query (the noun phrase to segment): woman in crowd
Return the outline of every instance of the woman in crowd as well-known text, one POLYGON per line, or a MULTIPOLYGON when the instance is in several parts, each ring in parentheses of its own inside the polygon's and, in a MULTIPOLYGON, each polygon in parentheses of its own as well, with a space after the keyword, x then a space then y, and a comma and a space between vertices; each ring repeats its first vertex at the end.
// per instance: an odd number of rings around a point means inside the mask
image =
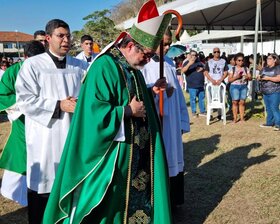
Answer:
POLYGON ((9 66, 9 63, 6 61, 1 61, 0 64, 0 81, 5 71, 9 66))
POLYGON ((262 125, 259 126, 262 127, 273 127, 274 125, 274 130, 279 131, 280 129, 280 112, 279 108, 280 102, 280 62, 279 57, 275 54, 270 54, 267 58, 267 65, 262 69, 261 73, 258 77, 261 83, 260 85, 260 89, 263 95, 264 102, 266 111, 266 123, 262 125))
POLYGON ((242 53, 237 53, 234 58, 235 62, 236 65, 230 70, 229 69, 228 81, 231 83, 230 88, 230 93, 232 100, 232 104, 233 122, 236 123, 238 122, 238 112, 239 110, 240 120, 242 122, 244 122, 245 106, 245 102, 247 95, 247 90, 248 92, 247 86, 248 80, 252 79, 249 69, 243 65, 244 59, 244 54, 242 53))

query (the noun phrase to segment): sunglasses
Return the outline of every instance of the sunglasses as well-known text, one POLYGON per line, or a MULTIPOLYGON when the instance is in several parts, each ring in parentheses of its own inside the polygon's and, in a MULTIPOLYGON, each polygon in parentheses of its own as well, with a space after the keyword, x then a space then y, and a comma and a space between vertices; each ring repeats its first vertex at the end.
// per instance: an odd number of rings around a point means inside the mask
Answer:
POLYGON ((220 53, 220 51, 215 51, 212 53, 220 53))
POLYGON ((239 59, 236 61, 240 62, 243 62, 243 59, 239 59))

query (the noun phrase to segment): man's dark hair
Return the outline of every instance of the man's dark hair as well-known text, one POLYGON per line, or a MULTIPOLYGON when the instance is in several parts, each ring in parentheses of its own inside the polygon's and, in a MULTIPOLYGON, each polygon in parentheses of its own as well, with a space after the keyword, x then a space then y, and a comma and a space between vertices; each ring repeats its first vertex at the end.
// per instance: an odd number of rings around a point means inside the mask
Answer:
POLYGON ((93 42, 93 38, 89 35, 83 35, 81 38, 81 43, 83 43, 87 40, 88 40, 93 42))
POLYGON ((69 25, 65 22, 63 20, 57 19, 52 19, 54 20, 50 20, 47 24, 45 28, 45 30, 46 34, 51 35, 52 35, 53 31, 56 29, 61 27, 66 29, 70 31, 69 25))
POLYGON ((34 35, 34 38, 35 40, 38 35, 45 36, 46 34, 46 32, 42 30, 37 30, 39 31, 35 31, 33 37, 34 35))
POLYGON ((135 41, 128 35, 124 37, 118 45, 119 48, 125 48, 129 42, 137 43, 135 42, 137 41, 135 41))
POLYGON ((41 42, 34 40, 33 41, 27 42, 25 46, 24 47, 24 55, 27 57, 31 57, 45 52, 45 48, 41 42))

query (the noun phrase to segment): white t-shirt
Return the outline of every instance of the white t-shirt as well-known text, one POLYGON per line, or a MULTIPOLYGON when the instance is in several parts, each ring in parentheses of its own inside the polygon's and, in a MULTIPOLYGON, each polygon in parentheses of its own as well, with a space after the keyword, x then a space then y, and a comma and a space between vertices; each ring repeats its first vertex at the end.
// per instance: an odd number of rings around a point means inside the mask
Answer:
POLYGON ((218 60, 211 59, 206 63, 205 70, 209 72, 210 77, 215 80, 218 80, 222 78, 223 76, 224 71, 227 71, 228 69, 228 67, 226 61, 223 59, 221 58, 218 60))

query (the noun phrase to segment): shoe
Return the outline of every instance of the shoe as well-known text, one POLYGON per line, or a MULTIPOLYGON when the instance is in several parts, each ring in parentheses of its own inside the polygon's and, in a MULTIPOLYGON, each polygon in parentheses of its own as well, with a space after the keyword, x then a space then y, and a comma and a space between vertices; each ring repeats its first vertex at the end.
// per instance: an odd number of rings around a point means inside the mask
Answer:
POLYGON ((275 126, 273 130, 276 131, 280 131, 280 127, 279 126, 275 126))
POLYGON ((197 118, 197 114, 196 113, 192 113, 193 118, 197 118))
POLYGON ((264 128, 272 128, 273 126, 272 125, 262 124, 260 125, 259 126, 259 127, 264 128))
POLYGON ((205 112, 203 113, 199 113, 199 116, 206 117, 207 115, 207 113, 205 112))

